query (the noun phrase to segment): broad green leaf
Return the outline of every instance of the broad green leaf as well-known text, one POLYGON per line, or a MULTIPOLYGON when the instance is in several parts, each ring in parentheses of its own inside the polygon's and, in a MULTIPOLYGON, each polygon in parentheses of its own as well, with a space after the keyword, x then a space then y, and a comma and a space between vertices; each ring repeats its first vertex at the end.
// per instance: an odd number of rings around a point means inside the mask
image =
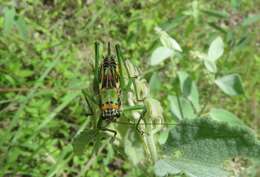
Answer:
POLYGON ((247 127, 237 116, 232 113, 226 110, 222 109, 212 108, 209 113, 209 116, 214 120, 222 122, 226 122, 227 123, 231 126, 238 126, 247 127))
POLYGON ((87 129, 83 131, 76 137, 75 138, 73 142, 73 146, 74 152, 78 155, 83 154, 86 149, 87 145, 92 142, 93 144, 97 139, 98 133, 99 135, 98 129, 91 129, 87 130, 87 129))
POLYGON ((161 43, 162 43, 164 47, 171 49, 174 51, 182 52, 182 50, 180 46, 175 39, 171 37, 168 33, 162 30, 161 28, 157 27, 155 29, 158 34, 159 34, 161 43))
POLYGON ((158 94, 159 89, 160 91, 161 84, 160 80, 158 76, 158 73, 154 72, 152 76, 149 83, 150 92, 153 96, 154 95, 158 94))
POLYGON ((159 176, 164 176, 168 174, 176 174, 182 172, 191 177, 213 177, 217 176, 226 177, 230 174, 225 169, 226 160, 230 160, 235 157, 242 157, 254 159, 260 159, 260 141, 256 139, 255 135, 247 128, 230 126, 226 123, 214 121, 209 119, 194 119, 192 120, 180 121, 179 125, 170 130, 170 134, 166 143, 163 147, 165 155, 165 158, 158 161, 155 165, 155 173, 159 176))
POLYGON ((144 149, 142 148, 142 144, 132 137, 135 137, 133 136, 132 135, 132 131, 131 133, 129 129, 129 131, 127 131, 126 137, 124 139, 124 150, 127 155, 133 164, 137 165, 139 162, 145 158, 144 155, 144 149))
POLYGON ((171 58, 169 57, 173 56, 174 52, 172 49, 164 47, 158 47, 152 54, 152 56, 150 58, 150 65, 157 65, 159 64, 168 58, 171 58))
POLYGON ((9 34, 12 29, 14 25, 14 20, 16 13, 14 8, 5 8, 4 11, 4 24, 3 33, 5 34, 9 34))
POLYGON ((179 70, 178 75, 180 81, 180 85, 183 96, 189 100, 195 108, 197 112, 198 112, 200 108, 199 101, 199 95, 197 87, 195 82, 191 80, 190 76, 184 71, 180 71, 179 70))
POLYGON ((208 60, 206 57, 204 60, 204 64, 207 70, 212 73, 216 73, 217 71, 217 67, 215 61, 208 60))
POLYGON ((221 57, 224 51, 224 45, 223 41, 221 37, 217 37, 217 39, 216 37, 210 45, 208 52, 207 60, 214 61, 214 62, 221 57))
POLYGON ((244 91, 240 77, 238 74, 231 74, 223 77, 219 78, 215 80, 216 85, 225 93, 228 95, 233 96, 244 94, 244 91))
POLYGON ((168 98, 170 105, 170 109, 173 115, 177 117, 179 120, 186 119, 192 119, 196 117, 196 114, 195 114, 191 104, 189 101, 182 97, 179 97, 180 101, 180 106, 178 102, 177 96, 171 96, 171 94, 168 98), (181 111, 183 114, 183 119, 182 116, 181 111))
POLYGON ((196 161, 183 159, 185 160, 176 160, 164 159, 162 160, 158 160, 155 165, 155 172, 157 176, 168 176, 168 174, 178 174, 185 173, 187 176, 192 177, 227 177, 229 173, 218 167, 206 164, 207 163, 202 164, 196 161))

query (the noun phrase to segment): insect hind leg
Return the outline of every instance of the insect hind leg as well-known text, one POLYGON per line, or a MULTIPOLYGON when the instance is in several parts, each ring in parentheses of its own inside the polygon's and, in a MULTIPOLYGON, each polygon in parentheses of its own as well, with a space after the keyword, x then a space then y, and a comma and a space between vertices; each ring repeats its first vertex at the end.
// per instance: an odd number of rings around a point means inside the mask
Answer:
POLYGON ((92 108, 90 103, 88 94, 84 91, 82 91, 82 99, 83 97, 82 101, 85 109, 85 112, 86 116, 93 116, 94 114, 94 112, 92 108))
POLYGON ((101 117, 98 122, 97 127, 99 130, 105 131, 113 133, 113 135, 110 141, 111 143, 115 140, 117 133, 116 131, 105 127, 110 123, 108 122, 107 121, 105 125, 103 124, 102 124, 104 119, 101 117))

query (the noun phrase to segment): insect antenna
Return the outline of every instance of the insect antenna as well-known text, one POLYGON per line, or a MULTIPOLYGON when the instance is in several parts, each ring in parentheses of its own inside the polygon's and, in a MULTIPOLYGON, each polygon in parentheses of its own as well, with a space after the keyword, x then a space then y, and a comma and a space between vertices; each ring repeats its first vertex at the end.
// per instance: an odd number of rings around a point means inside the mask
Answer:
MULTIPOLYGON (((147 123, 140 123, 140 125, 180 125, 183 123, 154 123, 151 122, 147 123)), ((136 122, 130 122, 116 121, 117 122, 112 122, 114 123, 124 125, 128 125, 135 126, 136 124, 136 122)), ((190 125, 191 126, 197 127, 198 126, 190 125)))

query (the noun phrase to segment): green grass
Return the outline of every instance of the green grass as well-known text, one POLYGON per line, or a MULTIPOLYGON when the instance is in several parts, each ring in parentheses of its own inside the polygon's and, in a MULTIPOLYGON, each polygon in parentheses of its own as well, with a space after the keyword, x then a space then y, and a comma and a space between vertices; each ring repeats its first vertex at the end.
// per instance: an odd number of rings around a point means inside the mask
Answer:
MULTIPOLYGON (((161 69, 156 70, 160 83, 153 93, 153 97, 161 102, 166 119, 171 118, 170 107, 167 96, 177 93, 176 70, 185 69, 197 83, 202 103, 209 102, 205 108, 205 113, 213 106, 231 111, 249 126, 259 133, 260 121, 259 122, 260 84, 259 76, 260 58, 259 44, 260 38, 259 2, 234 0, 228 1, 198 1, 199 11, 195 4, 188 1, 156 0, 139 2, 134 0, 114 1, 73 1, 31 0, 13 1, 1 0, 0 5, 0 140, 0 176, 124 176, 149 176, 153 175, 152 163, 145 161, 139 162, 139 168, 134 168, 133 162, 126 150, 126 146, 135 147, 134 145, 142 146, 142 140, 128 136, 129 141, 120 144, 110 144, 105 141, 97 156, 93 156, 91 146, 80 156, 73 155, 72 141, 74 137, 83 129, 90 126, 80 97, 79 88, 86 88, 91 87, 93 77, 92 68, 94 61, 94 41, 120 43, 125 57, 141 69, 141 73, 147 73, 144 77, 149 83, 153 73, 148 71, 155 69, 149 65, 151 53, 160 45, 159 35, 153 30, 158 26, 169 33, 179 43, 183 50, 177 65, 172 64, 170 60, 165 61, 161 69), (217 65, 220 70, 216 75, 221 76, 233 73, 238 73, 242 79, 246 96, 230 97, 214 87, 213 94, 209 95, 209 81, 206 77, 207 73, 197 57, 193 57, 192 52, 206 52, 211 42, 216 36, 221 36, 224 42, 224 54, 217 65)), ((140 156, 144 156, 144 151, 140 151, 140 156)))

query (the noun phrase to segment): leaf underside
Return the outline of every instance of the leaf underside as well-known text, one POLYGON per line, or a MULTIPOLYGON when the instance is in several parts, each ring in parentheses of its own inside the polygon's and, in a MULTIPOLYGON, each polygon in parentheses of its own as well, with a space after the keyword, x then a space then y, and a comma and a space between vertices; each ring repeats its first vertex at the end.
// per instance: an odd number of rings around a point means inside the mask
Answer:
POLYGON ((155 165, 155 173, 159 176, 164 176, 168 174, 176 174, 182 172, 189 176, 196 177, 224 177, 229 175, 224 166, 226 160, 230 160, 231 158, 239 156, 256 159, 260 159, 260 143, 249 129, 243 127, 231 126, 225 123, 216 122, 209 119, 196 119, 192 120, 182 121, 180 125, 170 130, 170 134, 164 147, 164 151, 168 157, 158 161, 155 165))

